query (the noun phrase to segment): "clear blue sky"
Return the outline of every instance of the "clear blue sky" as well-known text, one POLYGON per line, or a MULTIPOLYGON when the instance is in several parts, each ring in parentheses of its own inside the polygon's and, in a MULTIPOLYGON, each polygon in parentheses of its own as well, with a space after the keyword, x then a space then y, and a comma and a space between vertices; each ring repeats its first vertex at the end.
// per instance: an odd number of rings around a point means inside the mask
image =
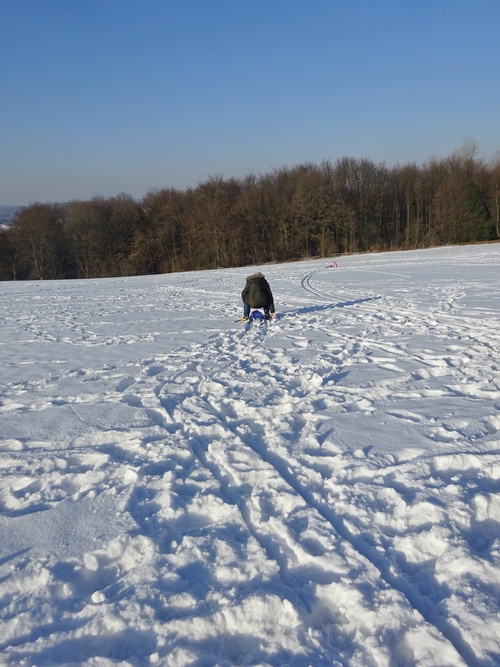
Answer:
POLYGON ((154 187, 187 188, 217 173, 227 178, 268 172, 275 168, 348 156, 395 164, 448 156, 470 138, 477 142, 481 156, 489 161, 500 148, 500 0, 0 0, 0 204, 59 201, 125 192, 139 198, 154 187))

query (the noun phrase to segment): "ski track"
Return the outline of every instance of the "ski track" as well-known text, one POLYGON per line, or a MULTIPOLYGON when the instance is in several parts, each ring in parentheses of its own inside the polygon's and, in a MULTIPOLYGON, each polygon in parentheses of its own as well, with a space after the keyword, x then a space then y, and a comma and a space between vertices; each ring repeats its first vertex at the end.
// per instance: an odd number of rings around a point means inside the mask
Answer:
MULTIPOLYGON (((500 599, 499 549, 500 533, 500 384, 497 361, 500 338, 499 321, 461 312, 470 284, 430 286, 421 304, 407 284, 389 291, 332 286, 321 267, 298 276, 297 306, 269 323, 256 322, 222 332, 208 326, 206 340, 141 359, 95 367, 42 366, 36 375, 0 386, 0 423, 6 436, 0 442, 0 529, 19 523, 11 552, 0 558, 0 665, 70 664, 81 665, 142 664, 189 665, 267 664, 369 666, 425 665, 489 667, 500 663, 498 625, 480 620, 497 618, 500 599), (86 512, 92 503, 96 523, 74 526, 75 506, 86 512), (65 553, 54 555, 48 545, 64 532, 65 553), (32 533, 38 534, 38 552, 29 546, 32 533)), ((157 342, 162 330, 103 336, 97 311, 86 322, 83 310, 64 307, 73 297, 68 285, 39 322, 29 309, 33 294, 26 288, 26 309, 17 322, 3 314, 6 326, 21 326, 25 340, 85 347, 157 342)), ((211 282, 187 278, 182 287, 159 286, 142 312, 153 312, 166 293, 174 309, 186 300, 186 289, 196 303, 209 295, 211 282)), ((101 316, 111 324, 121 313, 120 281, 114 282, 116 311, 102 306, 101 316)), ((406 273, 381 267, 372 270, 391 280, 406 273)), ((222 289, 231 281, 219 278, 222 289)))

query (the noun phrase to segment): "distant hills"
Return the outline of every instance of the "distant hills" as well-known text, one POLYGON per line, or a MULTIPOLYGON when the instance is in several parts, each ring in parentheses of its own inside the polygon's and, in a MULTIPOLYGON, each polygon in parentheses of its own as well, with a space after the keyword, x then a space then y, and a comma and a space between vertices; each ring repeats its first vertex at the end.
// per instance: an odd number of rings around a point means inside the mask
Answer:
POLYGON ((0 228, 8 226, 10 224, 15 213, 24 206, 8 205, 0 205, 0 228))

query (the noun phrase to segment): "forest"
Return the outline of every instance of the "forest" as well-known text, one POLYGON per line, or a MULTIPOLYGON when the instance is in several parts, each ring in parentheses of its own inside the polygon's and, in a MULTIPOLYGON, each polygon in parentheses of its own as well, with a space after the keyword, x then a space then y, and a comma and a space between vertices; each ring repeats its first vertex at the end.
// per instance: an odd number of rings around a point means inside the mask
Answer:
POLYGON ((151 190, 139 202, 127 194, 58 204, 32 203, 16 212, 10 226, 0 232, 0 280, 23 280, 97 278, 173 272, 282 262, 315 257, 335 257, 341 254, 417 248, 497 240, 500 236, 500 157, 488 164, 479 157, 474 142, 467 142, 448 158, 431 158, 421 165, 411 163, 389 167, 368 160, 345 157, 319 164, 309 163, 276 169, 264 175, 249 175, 241 179, 212 176, 195 187, 182 190, 168 188, 151 190))

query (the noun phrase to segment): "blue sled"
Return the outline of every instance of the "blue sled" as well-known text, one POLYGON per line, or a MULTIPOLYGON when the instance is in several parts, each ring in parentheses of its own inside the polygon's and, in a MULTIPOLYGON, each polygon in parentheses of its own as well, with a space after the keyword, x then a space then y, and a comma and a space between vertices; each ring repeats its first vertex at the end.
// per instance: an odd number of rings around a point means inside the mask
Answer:
POLYGON ((259 310, 253 310, 250 315, 249 318, 250 321, 257 320, 265 320, 264 314, 259 310))

